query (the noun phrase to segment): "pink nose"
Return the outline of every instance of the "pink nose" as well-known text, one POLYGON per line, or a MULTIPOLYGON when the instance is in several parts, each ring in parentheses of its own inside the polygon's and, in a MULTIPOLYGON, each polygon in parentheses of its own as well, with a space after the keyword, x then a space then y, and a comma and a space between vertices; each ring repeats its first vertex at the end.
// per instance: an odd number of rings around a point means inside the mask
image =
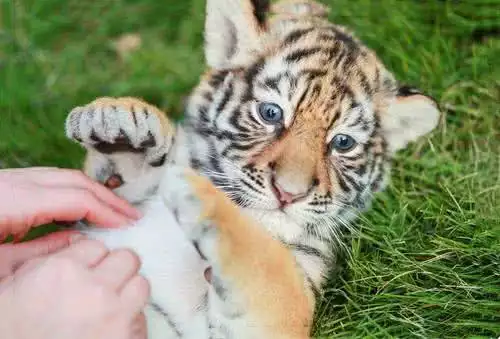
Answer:
POLYGON ((281 205, 281 207, 283 207, 290 204, 294 201, 303 196, 303 194, 293 194, 286 191, 280 187, 277 183, 273 181, 273 189, 276 196, 281 205))

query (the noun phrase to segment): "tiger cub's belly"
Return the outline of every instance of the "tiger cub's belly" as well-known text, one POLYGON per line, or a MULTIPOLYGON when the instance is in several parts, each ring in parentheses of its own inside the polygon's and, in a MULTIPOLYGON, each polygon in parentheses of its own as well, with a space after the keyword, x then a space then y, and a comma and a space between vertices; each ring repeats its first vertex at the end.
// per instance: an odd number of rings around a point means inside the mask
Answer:
POLYGON ((192 244, 186 237, 170 210, 165 206, 159 197, 153 197, 143 208, 144 216, 133 225, 119 229, 93 229, 84 231, 89 237, 103 241, 109 249, 124 248, 130 248, 138 254, 141 260, 141 274, 147 278, 151 286, 151 298, 146 313, 148 324, 149 338, 177 338, 181 332, 185 338, 189 338, 192 332, 194 337, 203 338, 203 334, 206 330, 205 318, 200 311, 208 286, 203 275, 206 265, 192 244))

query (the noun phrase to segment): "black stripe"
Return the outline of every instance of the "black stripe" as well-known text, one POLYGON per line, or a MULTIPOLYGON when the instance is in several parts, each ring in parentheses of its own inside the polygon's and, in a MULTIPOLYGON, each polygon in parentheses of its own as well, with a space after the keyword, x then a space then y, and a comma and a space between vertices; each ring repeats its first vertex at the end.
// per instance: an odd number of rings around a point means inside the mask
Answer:
POLYGON ((379 172, 370 185, 370 188, 374 191, 379 191, 381 187, 380 186, 384 178, 385 174, 385 172, 383 168, 383 164, 381 162, 378 167, 379 172))
POLYGON ((334 170, 336 174, 336 177, 340 186, 341 189, 345 192, 350 192, 351 190, 349 186, 347 184, 342 176, 342 175, 339 170, 335 167, 333 167, 334 170))
POLYGON ((207 91, 203 93, 202 96, 205 100, 210 101, 212 101, 213 98, 212 93, 211 91, 207 91))
POLYGON ((304 271, 305 273, 306 279, 313 293, 315 300, 319 300, 322 296, 322 294, 319 287, 317 286, 307 273, 308 272, 304 271))
POLYGON ((322 88, 320 83, 318 82, 316 82, 312 87, 310 91, 311 91, 311 95, 314 97, 318 96, 321 92, 321 90, 322 88))
POLYGON ((286 246, 287 245, 293 250, 309 256, 315 257, 319 259, 323 262, 329 261, 329 257, 316 248, 305 244, 297 243, 289 243, 285 242, 286 246))
POLYGON ((364 176, 366 173, 367 167, 366 163, 363 164, 358 166, 358 168, 356 168, 354 173, 360 176, 364 176))
POLYGON ((355 41, 353 36, 347 33, 342 31, 336 27, 332 27, 330 28, 335 34, 335 38, 340 41, 344 43, 349 49, 356 49, 359 47, 358 46, 355 41))
POLYGON ((192 155, 190 158, 190 165, 193 169, 197 170, 203 167, 203 165, 200 160, 195 158, 192 155))
POLYGON ((260 27, 265 27, 266 17, 269 11, 270 5, 270 1, 268 0, 251 0, 251 1, 253 8, 253 13, 260 27))
POLYGON ((242 113, 240 110, 241 108, 241 106, 237 106, 230 114, 229 123, 231 123, 233 127, 242 132, 248 133, 251 132, 249 129, 244 126, 240 124, 239 119, 242 113))
POLYGON ((209 128, 205 127, 197 127, 193 129, 193 131, 203 137, 208 138, 214 136, 218 136, 215 131, 209 128))
POLYGON ((265 58, 261 57, 245 71, 244 75, 244 79, 247 86, 243 95, 240 101, 244 104, 245 103, 253 99, 253 88, 255 79, 262 70, 265 63, 265 58))
POLYGON ((252 100, 253 100, 254 95, 253 94, 253 85, 251 85, 247 83, 243 94, 241 97, 240 102, 241 104, 245 104, 252 100))
POLYGON ((209 142, 209 153, 210 151, 209 158, 209 162, 212 170, 213 170, 219 173, 223 173, 223 171, 218 160, 217 151, 213 142, 209 142))
MULTIPOLYGON (((332 127, 336 121, 340 118, 341 114, 340 110, 338 108, 334 113, 327 129, 327 130, 331 130, 332 127)), ((325 153, 327 153, 331 152, 331 147, 327 147, 325 150, 325 153)))
POLYGON ((222 301, 226 301, 227 300, 230 293, 229 289, 225 286, 224 282, 212 269, 212 278, 211 282, 210 282, 213 287, 216 294, 222 301))
POLYGON ((210 121, 208 115, 208 108, 205 106, 199 106, 197 110, 199 114, 199 123, 203 123, 205 124, 209 122, 210 121))
POLYGON ((318 200, 313 200, 313 201, 309 203, 309 205, 314 206, 328 205, 326 201, 318 200))
POLYGON ((301 96, 297 102, 296 107, 299 108, 300 108, 301 105, 304 100, 305 100, 308 93, 307 89, 306 91, 304 91, 301 95, 301 96))
POLYGON ((377 88, 379 87, 380 77, 380 71, 378 67, 377 66, 375 70, 374 83, 377 88))
POLYGON ((288 77, 286 76, 290 74, 287 72, 283 72, 273 77, 269 77, 265 79, 264 80, 264 85, 269 88, 281 94, 281 93, 279 90, 279 84, 284 77, 288 77))
POLYGON ((338 86, 341 91, 343 98, 341 99, 345 99, 346 98, 352 102, 352 101, 356 101, 356 97, 354 93, 351 89, 351 88, 347 86, 343 83, 339 83, 338 86))
POLYGON ((345 155, 341 156, 343 157, 343 159, 350 161, 355 161, 361 159, 364 155, 364 153, 358 153, 360 154, 353 155, 351 156, 345 155))
POLYGON ((165 162, 167 157, 167 153, 164 153, 160 158, 156 160, 149 163, 151 167, 158 167, 163 166, 163 165, 165 162))
POLYGON ((317 36, 317 40, 321 42, 334 42, 335 38, 336 37, 332 34, 327 32, 322 32, 317 36))
POLYGON ((397 96, 406 97, 419 94, 423 94, 418 89, 412 86, 406 85, 402 85, 404 86, 399 87, 397 92, 397 96))
MULTIPOLYGON (((239 115, 233 113, 233 114, 229 120, 229 124, 230 122, 234 128, 242 132, 243 133, 251 133, 251 130, 241 124, 239 120, 239 115)), ((234 139, 237 139, 237 134, 235 134, 233 133, 232 135, 234 139)), ((234 112, 238 110, 233 111, 234 112)))
POLYGON ((313 30, 313 28, 307 28, 305 29, 298 29, 294 31, 287 35, 283 42, 284 45, 288 45, 294 43, 307 34, 313 30))
POLYGON ((313 224, 309 223, 307 224, 306 225, 306 233, 311 237, 319 240, 324 242, 328 242, 332 240, 328 237, 324 237, 320 232, 316 232, 316 226, 313 224))
POLYGON ((235 142, 227 147, 226 149, 233 149, 241 151, 245 151, 254 148, 258 143, 259 145, 259 141, 250 142, 252 140, 248 140, 250 141, 246 143, 243 143, 235 142))
POLYGON ((356 179, 353 178, 346 173, 345 173, 343 177, 356 191, 360 191, 362 188, 361 186, 356 179))
POLYGON ((318 77, 322 77, 326 75, 327 73, 327 71, 322 69, 304 69, 306 70, 302 70, 297 73, 297 77, 305 76, 310 80, 311 80, 318 77))
POLYGON ((355 64, 356 61, 359 54, 359 50, 357 49, 349 49, 347 50, 346 51, 347 56, 346 54, 345 60, 343 64, 343 70, 347 72, 352 69, 352 65, 355 64))
POLYGON ((218 117, 221 112, 222 112, 234 93, 233 84, 234 83, 230 82, 227 87, 227 88, 224 93, 222 98, 218 104, 216 108, 216 114, 218 117))
POLYGON ((285 57, 285 61, 290 63, 295 62, 297 62, 305 58, 309 57, 322 51, 322 47, 313 47, 315 48, 304 49, 300 49, 296 50, 285 57))
POLYGON ((265 64, 265 60, 264 58, 260 58, 260 59, 247 69, 245 73, 245 82, 249 85, 247 86, 252 87, 255 78, 263 68, 264 64, 265 64))
POLYGON ((349 124, 348 123, 348 127, 353 127, 358 125, 361 124, 361 123, 364 118, 362 115, 359 115, 354 122, 353 122, 349 124))
POLYGON ((293 96, 295 93, 298 86, 298 77, 292 76, 289 79, 289 87, 288 100, 292 101, 293 96))
POLYGON ((137 127, 137 120, 135 108, 136 107, 132 106, 132 110, 131 110, 133 121, 135 126, 137 127))
POLYGON ((338 54, 341 48, 342 47, 340 43, 335 43, 332 47, 324 49, 327 55, 331 62, 333 60, 338 56, 338 54))
POLYGON ((262 125, 254 116, 253 114, 248 114, 248 118, 250 119, 250 122, 252 126, 252 128, 256 130, 260 128, 262 125))
POLYGON ((360 70, 358 74, 360 78, 361 87, 362 86, 364 91, 370 95, 372 94, 372 89, 368 80, 368 78, 364 72, 360 70))
POLYGON ((261 192, 254 187, 242 178, 242 179, 239 181, 245 185, 243 186, 245 186, 251 190, 257 193, 261 194, 261 192))
POLYGON ((229 72, 228 70, 222 70, 224 71, 219 71, 212 74, 211 75, 209 81, 208 79, 208 84, 213 87, 218 87, 225 79, 229 72))
POLYGON ((153 301, 150 301, 149 304, 152 308, 153 310, 162 315, 165 320, 167 323, 179 338, 183 335, 182 333, 177 327, 175 323, 171 318, 167 312, 163 309, 158 304, 153 301))
POLYGON ((327 209, 326 204, 322 204, 324 205, 319 205, 325 207, 320 210, 314 209, 306 209, 307 212, 313 213, 317 215, 321 215, 326 213, 327 209))
POLYGON ((199 242, 197 241, 193 241, 193 244, 201 259, 205 260, 206 261, 207 259, 203 253, 201 251, 199 247, 199 242))

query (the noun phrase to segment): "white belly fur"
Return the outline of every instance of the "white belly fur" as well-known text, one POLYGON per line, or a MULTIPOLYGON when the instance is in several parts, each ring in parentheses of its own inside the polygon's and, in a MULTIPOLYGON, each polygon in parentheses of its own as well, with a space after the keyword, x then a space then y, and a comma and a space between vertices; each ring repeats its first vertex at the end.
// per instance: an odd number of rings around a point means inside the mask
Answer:
MULTIPOLYGON (((206 264, 200 257, 192 243, 188 240, 169 209, 164 205, 159 196, 154 196, 143 207, 144 217, 131 226, 121 229, 105 230, 93 228, 84 232, 90 237, 103 241, 110 249, 123 248, 129 248, 135 251, 141 259, 141 274, 147 278, 151 285, 151 301, 158 305, 166 311, 186 338, 203 338, 207 330, 204 320, 197 310, 207 290, 207 283, 204 278, 203 274, 206 264)), ((146 313, 149 331, 149 339, 163 339, 178 338, 163 316, 147 308, 146 313)))

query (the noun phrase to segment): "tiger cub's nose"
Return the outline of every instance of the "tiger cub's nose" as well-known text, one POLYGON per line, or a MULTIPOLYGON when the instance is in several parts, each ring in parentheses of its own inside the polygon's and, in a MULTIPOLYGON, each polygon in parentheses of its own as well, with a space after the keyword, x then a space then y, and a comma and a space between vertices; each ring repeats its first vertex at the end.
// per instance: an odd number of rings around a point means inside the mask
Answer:
POLYGON ((317 185, 317 180, 313 180, 312 184, 307 189, 300 192, 296 192, 292 193, 286 190, 286 188, 281 185, 277 179, 273 176, 271 181, 274 193, 276 197, 280 204, 280 209, 306 196, 309 192, 311 187, 317 185))

